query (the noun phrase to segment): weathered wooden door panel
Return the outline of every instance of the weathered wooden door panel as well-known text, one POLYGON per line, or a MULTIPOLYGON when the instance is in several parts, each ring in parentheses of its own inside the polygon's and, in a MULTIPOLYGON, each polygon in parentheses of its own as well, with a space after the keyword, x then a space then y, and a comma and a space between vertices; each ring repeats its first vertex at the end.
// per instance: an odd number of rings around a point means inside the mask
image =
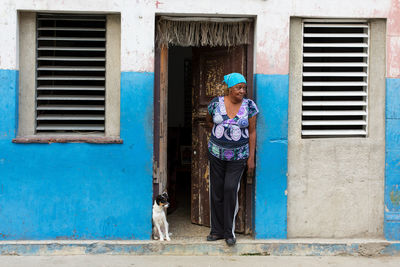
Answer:
POLYGON ((167 145, 168 105, 168 62, 168 48, 164 46, 160 48, 157 46, 156 55, 155 80, 154 113, 155 111, 154 124, 155 129, 154 134, 154 142, 153 187, 153 198, 167 188, 167 145))
MULTIPOLYGON (((225 94, 225 87, 222 82, 224 75, 233 72, 238 72, 246 75, 247 71, 246 60, 246 46, 234 47, 236 48, 219 47, 215 48, 205 47, 193 49, 193 80, 192 105, 193 109, 192 114, 192 146, 193 150, 192 165, 192 187, 191 214, 192 222, 201 225, 210 226, 209 197, 209 171, 207 153, 208 149, 207 144, 211 129, 208 128, 205 119, 207 112, 207 105, 213 97, 225 94)), ((237 216, 235 228, 237 232, 245 232, 245 219, 246 215, 244 209, 245 205, 246 193, 245 179, 242 179, 239 194, 239 210, 237 216)))

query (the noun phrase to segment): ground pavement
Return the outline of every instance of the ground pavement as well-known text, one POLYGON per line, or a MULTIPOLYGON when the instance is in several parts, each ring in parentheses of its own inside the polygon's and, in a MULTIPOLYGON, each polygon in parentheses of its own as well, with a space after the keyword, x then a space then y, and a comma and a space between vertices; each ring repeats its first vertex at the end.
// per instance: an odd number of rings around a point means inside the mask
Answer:
POLYGON ((307 267, 321 267, 325 266, 334 267, 338 266, 343 267, 365 266, 378 267, 400 267, 400 257, 391 257, 387 256, 375 257, 336 256, 132 256, 110 255, 86 255, 84 256, 0 256, 0 267, 48 267, 52 266, 63 267, 79 267, 83 266, 98 267, 147 267, 152 266, 173 267, 215 267, 229 267, 244 266, 257 267, 262 266, 307 267))

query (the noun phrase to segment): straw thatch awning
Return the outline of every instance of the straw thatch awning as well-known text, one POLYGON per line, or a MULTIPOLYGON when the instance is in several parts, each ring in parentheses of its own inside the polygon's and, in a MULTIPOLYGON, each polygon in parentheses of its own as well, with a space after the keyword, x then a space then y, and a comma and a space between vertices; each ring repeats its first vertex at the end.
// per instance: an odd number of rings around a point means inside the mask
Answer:
POLYGON ((161 16, 158 21, 157 26, 157 32, 156 41, 159 46, 163 45, 168 46, 172 45, 181 46, 235 46, 242 45, 250 43, 250 32, 252 20, 249 18, 221 18, 199 17, 181 17, 161 16))

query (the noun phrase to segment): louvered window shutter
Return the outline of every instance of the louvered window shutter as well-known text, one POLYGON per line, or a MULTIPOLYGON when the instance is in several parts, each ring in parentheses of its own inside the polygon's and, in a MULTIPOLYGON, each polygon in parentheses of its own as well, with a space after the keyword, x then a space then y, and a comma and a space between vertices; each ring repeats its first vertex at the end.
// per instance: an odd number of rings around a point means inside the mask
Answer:
POLYGON ((37 35, 36 96, 36 133, 65 134, 79 134, 104 133, 105 123, 105 87, 106 17, 101 15, 37 14, 37 35))
POLYGON ((337 22, 329 22, 322 20, 305 20, 303 24, 303 66, 302 89, 302 137, 332 137, 367 136, 368 94, 368 74, 369 26, 367 22, 337 22))

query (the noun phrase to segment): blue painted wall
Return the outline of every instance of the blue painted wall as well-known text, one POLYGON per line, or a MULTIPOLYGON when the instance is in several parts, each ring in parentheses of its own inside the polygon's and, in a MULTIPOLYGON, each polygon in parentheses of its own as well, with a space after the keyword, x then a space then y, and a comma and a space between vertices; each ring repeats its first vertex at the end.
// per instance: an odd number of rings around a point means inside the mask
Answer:
MULTIPOLYGON (((153 73, 122 72, 121 77, 121 136, 124 144, 15 144, 10 141, 16 136, 18 116, 18 71, 0 69, 0 155, 0 240, 37 239, 150 239, 151 233, 153 122, 153 73)), ((255 196, 254 225, 256 238, 287 238, 287 177, 288 75, 269 75, 255 74, 255 98, 260 111, 257 128, 257 162, 255 196)), ((385 237, 389 240, 400 240, 400 112, 400 79, 387 79, 386 124, 386 135, 385 206, 385 237)))
POLYGON ((261 111, 257 117, 257 151, 255 201, 255 238, 280 239, 287 238, 287 198, 285 191, 287 188, 287 148, 288 126, 288 105, 289 75, 271 75, 255 74, 255 83, 256 103, 261 111))
POLYGON ((385 209, 384 230, 385 238, 389 240, 400 240, 400 79, 388 78, 386 80, 386 152, 385 159, 386 157, 385 172, 385 209))
POLYGON ((39 239, 151 239, 152 176, 153 144, 153 93, 154 73, 122 72, 121 77, 121 137, 125 143, 119 144, 54 143, 50 144, 15 144, 11 142, 17 128, 18 71, 0 69, 0 240, 39 239))

